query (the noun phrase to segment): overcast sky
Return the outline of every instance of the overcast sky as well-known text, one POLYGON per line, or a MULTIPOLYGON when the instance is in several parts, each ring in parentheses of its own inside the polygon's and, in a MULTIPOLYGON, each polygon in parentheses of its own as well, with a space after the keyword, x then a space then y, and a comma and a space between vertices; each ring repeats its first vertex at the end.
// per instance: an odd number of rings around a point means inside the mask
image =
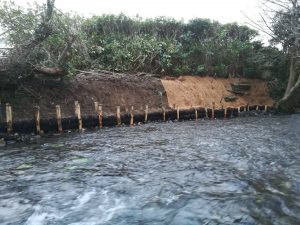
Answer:
MULTIPOLYGON (((56 5, 57 7, 66 11, 74 11, 86 16, 112 13, 114 14, 118 14, 122 12, 127 15, 132 16, 139 15, 144 18, 163 16, 172 17, 178 19, 183 19, 187 21, 192 18, 199 17, 204 18, 208 18, 219 21, 223 23, 232 22, 236 22, 243 23, 247 20, 241 12, 242 11, 253 17, 257 16, 257 12, 259 11, 259 0, 56 0, 56 5)), ((26 2, 32 2, 35 0, 14 0, 17 4, 26 5, 26 2)), ((36 0, 40 3, 45 3, 47 0, 36 0)))
MULTIPOLYGON (((244 24, 250 21, 241 13, 244 12, 251 18, 257 21, 260 10, 259 9, 259 4, 260 0, 56 0, 56 7, 61 9, 64 11, 73 11, 78 13, 87 17, 92 15, 109 14, 116 14, 123 13, 130 16, 135 16, 137 14, 143 18, 151 18, 161 16, 171 17, 180 20, 188 21, 188 20, 196 17, 205 18, 209 18, 213 20, 216 20, 222 23, 237 22, 240 24, 244 24)), ((34 0, 14 0, 17 4, 25 6, 27 2, 34 2, 34 0)), ((37 0, 38 3, 45 3, 47 0, 37 0)))

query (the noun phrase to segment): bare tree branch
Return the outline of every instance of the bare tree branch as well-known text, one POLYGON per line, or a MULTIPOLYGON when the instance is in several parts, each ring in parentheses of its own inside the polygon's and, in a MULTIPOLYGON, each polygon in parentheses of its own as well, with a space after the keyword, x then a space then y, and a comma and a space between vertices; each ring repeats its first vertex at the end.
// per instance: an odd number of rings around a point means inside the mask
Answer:
POLYGON ((271 31, 270 29, 271 33, 267 32, 262 25, 257 22, 256 22, 248 16, 242 11, 241 11, 242 13, 251 23, 246 22, 246 24, 247 24, 262 32, 266 34, 272 38, 275 38, 274 34, 272 30, 271 31))
POLYGON ((266 0, 266 2, 268 2, 280 7, 285 9, 288 10, 289 8, 279 0, 274 1, 272 0, 266 0))

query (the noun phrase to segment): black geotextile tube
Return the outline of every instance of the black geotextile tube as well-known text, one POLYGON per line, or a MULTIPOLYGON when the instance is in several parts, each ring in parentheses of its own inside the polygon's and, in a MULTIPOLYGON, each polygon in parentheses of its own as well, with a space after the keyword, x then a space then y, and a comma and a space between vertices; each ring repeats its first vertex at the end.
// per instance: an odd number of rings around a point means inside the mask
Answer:
POLYGON ((256 106, 257 108, 256 104, 255 106, 249 106, 249 110, 252 111, 256 110, 256 106))
MULTIPOLYGON (((18 133, 23 134, 36 132, 35 120, 25 120, 23 121, 17 121, 13 123, 13 133, 18 133)), ((179 112, 179 120, 192 120, 196 119, 196 111, 197 109, 198 119, 206 118, 206 113, 205 108, 197 108, 193 109, 181 109, 179 112)), ((45 133, 54 132, 58 132, 58 127, 57 120, 53 118, 51 119, 41 119, 40 124, 42 132, 43 130, 45 133)), ((214 118, 231 118, 239 116, 238 108, 227 108, 227 113, 225 117, 225 109, 216 109, 214 112, 214 118)), ((98 115, 88 115, 82 116, 82 120, 83 128, 93 128, 99 126, 99 120, 98 115)), ((62 119, 62 126, 63 130, 77 130, 79 125, 77 117, 67 117, 62 119)), ((117 120, 116 115, 111 115, 107 116, 104 116, 102 123, 103 127, 113 127, 117 125, 117 120)), ((149 112, 148 114, 148 122, 163 121, 163 111, 149 112)), ((171 120, 177 120, 177 110, 174 109, 170 110, 165 110, 165 117, 166 121, 171 120)), ((135 113, 134 116, 134 123, 144 123, 145 117, 145 113, 135 113)), ((131 118, 130 113, 122 113, 121 116, 121 123, 126 125, 130 125, 130 120, 131 118)), ((254 105, 249 107, 249 111, 256 111, 256 108, 263 113, 265 109, 265 106, 260 106, 254 105)), ((6 123, 2 122, 0 125, 0 134, 5 134, 7 129, 6 123)), ((207 109, 208 118, 212 118, 212 109, 207 109)), ((248 110, 248 106, 240 107, 240 112, 244 112, 244 109, 248 110)), ((275 108, 271 107, 267 107, 267 112, 273 112, 275 108)))
POLYGON ((131 118, 130 113, 124 113, 126 114, 121 114, 121 122, 122 124, 126 124, 129 125, 130 124, 130 120, 131 118))
POLYGON ((2 132, 2 134, 6 133, 6 124, 4 123, 0 123, 0 135, 2 132))
POLYGON ((172 121, 177 119, 177 110, 170 110, 166 111, 166 119, 167 121, 170 120, 172 121))
POLYGON ((163 121, 163 111, 159 112, 152 112, 148 113, 148 121, 150 122, 163 121))
POLYGON ((207 112, 208 118, 212 118, 212 109, 207 109, 207 112))
MULTIPOLYGON (((182 109, 184 110, 180 110, 179 115, 179 120, 189 120, 193 119, 194 121, 195 117, 195 109, 182 109)), ((177 116, 177 111, 176 114, 177 116)))
POLYGON ((205 108, 199 108, 198 110, 197 108, 198 116, 199 119, 206 118, 206 115, 205 108))
POLYGON ((217 109, 216 111, 215 109, 214 115, 215 113, 215 118, 224 118, 224 111, 226 110, 222 109, 217 109))
POLYGON ((24 121, 17 121, 13 123, 13 131, 19 133, 34 133, 35 131, 35 121, 33 120, 26 120, 24 121))
MULTIPOLYGON (((259 106, 259 110, 261 111, 265 110, 265 106, 259 106)), ((269 108, 269 107, 268 106, 268 108, 269 108)))
POLYGON ((143 114, 139 113, 138 114, 134 114, 134 123, 140 123, 144 122, 145 116, 145 114, 141 113, 143 114))

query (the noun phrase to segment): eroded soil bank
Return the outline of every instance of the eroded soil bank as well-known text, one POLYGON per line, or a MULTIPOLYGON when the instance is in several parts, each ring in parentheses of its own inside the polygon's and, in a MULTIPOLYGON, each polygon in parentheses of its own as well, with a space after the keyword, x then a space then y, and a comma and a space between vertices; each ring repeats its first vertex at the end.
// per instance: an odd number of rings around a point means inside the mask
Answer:
POLYGON ((167 98, 169 106, 172 107, 175 105, 180 108, 203 107, 211 108, 214 101, 216 108, 223 108, 230 107, 234 108, 247 105, 266 105, 271 106, 275 103, 269 96, 267 87, 265 82, 260 80, 248 79, 230 78, 232 79, 215 79, 211 77, 182 76, 177 79, 162 79, 162 83, 164 87, 167 94, 167 98), (230 92, 231 87, 230 83, 234 83, 236 82, 246 82, 251 84, 251 88, 247 95, 235 95, 238 97, 236 101, 230 102, 225 102, 224 97, 234 94, 230 92))
POLYGON ((62 117, 74 116, 74 101, 79 101, 82 115, 88 115, 95 114, 94 102, 97 101, 102 104, 104 114, 108 115, 116 112, 116 107, 121 105, 121 112, 132 106, 138 111, 148 103, 150 109, 156 109, 167 105, 167 100, 163 86, 160 79, 145 75, 109 74, 102 73, 100 74, 87 73, 85 74, 78 74, 73 80, 62 82, 50 80, 45 81, 46 86, 42 84, 43 81, 37 80, 26 83, 15 92, 2 92, 3 109, 5 102, 10 102, 13 109, 13 116, 14 120, 32 119, 34 114, 34 106, 40 106, 41 118, 54 118, 56 114, 55 105, 61 105, 62 117))
POLYGON ((62 83, 57 81, 47 81, 36 80, 26 83, 15 92, 2 91, 1 95, 2 105, 2 122, 4 118, 4 103, 9 102, 13 107, 13 121, 32 119, 34 114, 34 106, 40 106, 41 118, 55 118, 55 105, 61 105, 62 113, 63 117, 74 116, 74 101, 79 101, 81 105, 82 115, 87 115, 94 114, 94 102, 97 101, 103 105, 103 110, 106 115, 115 114, 117 106, 121 106, 121 111, 125 111, 132 106, 138 111, 142 111, 146 104, 149 105, 149 111, 160 111, 162 107, 171 108, 175 105, 181 108, 200 107, 206 107, 211 108, 214 101, 217 108, 226 107, 235 107, 247 105, 273 105, 273 100, 269 97, 267 87, 263 81, 255 80, 243 80, 251 83, 251 90, 248 95, 243 96, 239 96, 235 102, 225 102, 223 97, 233 94, 227 91, 230 89, 230 82, 238 81, 238 79, 216 79, 209 77, 203 77, 183 76, 176 79, 165 78, 161 79, 145 74, 137 75, 102 73, 83 73, 77 75, 73 80, 62 83), (46 86, 41 84, 45 82, 46 86))

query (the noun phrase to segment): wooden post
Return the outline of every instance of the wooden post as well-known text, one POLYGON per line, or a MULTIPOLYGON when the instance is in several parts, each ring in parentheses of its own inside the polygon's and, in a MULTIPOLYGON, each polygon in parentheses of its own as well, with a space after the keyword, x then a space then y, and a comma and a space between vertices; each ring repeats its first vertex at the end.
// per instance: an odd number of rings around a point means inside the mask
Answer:
POLYGON ((259 106, 257 104, 256 109, 256 111, 259 111, 259 106))
POLYGON ((247 109, 248 113, 250 110, 250 106, 251 105, 247 104, 247 109))
POLYGON ((266 114, 268 110, 268 106, 266 104, 265 107, 264 111, 266 114))
POLYGON ((60 105, 56 105, 56 112, 57 122, 58 128, 58 132, 62 132, 63 131, 62 126, 62 122, 61 109, 60 105))
POLYGON ((195 109, 195 119, 197 122, 198 118, 198 112, 196 108, 195 109))
POLYGON ((148 119, 148 115, 149 109, 147 104, 145 107, 145 123, 147 123, 148 119))
POLYGON ((98 112, 99 107, 99 103, 98 102, 94 102, 95 113, 97 114, 98 112))
POLYGON ((99 105, 98 108, 98 118, 99 122, 98 120, 99 124, 99 128, 102 128, 103 126, 103 118, 102 105, 99 105))
POLYGON ((117 106, 117 111, 116 115, 117 119, 117 125, 120 126, 121 124, 121 119, 120 110, 120 106, 117 106))
POLYGON ((240 107, 238 107, 238 116, 240 113, 240 107))
POLYGON ((212 105, 213 105, 212 110, 212 119, 216 118, 215 117, 215 102, 213 102, 212 105))
POLYGON ((6 103, 6 117, 7 129, 7 133, 9 133, 9 134, 13 131, 12 122, 12 109, 9 103, 6 103))
POLYGON ((80 105, 78 101, 75 101, 75 115, 77 116, 78 120, 78 129, 81 130, 82 130, 82 121, 81 112, 80 105))
POLYGON ((37 134, 41 134, 40 119, 40 108, 41 107, 37 106, 35 108, 35 117, 36 131, 37 134))
POLYGON ((207 120, 208 118, 208 110, 209 109, 205 108, 205 116, 207 120))
POLYGON ((244 112, 248 111, 247 110, 247 106, 244 106, 244 112))
POLYGON ((166 112, 164 107, 162 108, 163 112, 163 120, 165 123, 166 119, 166 112))
POLYGON ((177 121, 181 120, 180 119, 180 110, 178 106, 177 111, 177 121))
POLYGON ((130 125, 133 126, 134 124, 134 106, 131 106, 130 117, 130 125))
POLYGON ((225 108, 224 111, 224 118, 227 118, 227 108, 225 108))

